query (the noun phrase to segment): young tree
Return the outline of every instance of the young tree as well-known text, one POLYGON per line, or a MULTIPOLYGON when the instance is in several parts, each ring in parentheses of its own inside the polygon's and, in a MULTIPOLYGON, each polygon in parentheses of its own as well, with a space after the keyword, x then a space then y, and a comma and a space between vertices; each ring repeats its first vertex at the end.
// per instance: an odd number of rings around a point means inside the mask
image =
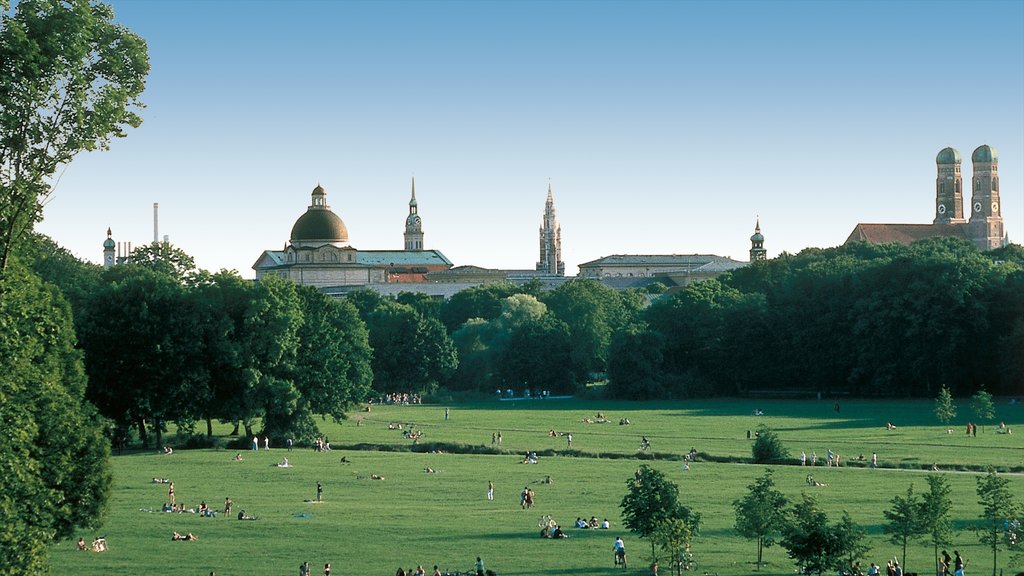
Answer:
POLYGON ((987 421, 991 421, 995 415, 995 409, 992 395, 983 388, 980 388, 972 398, 972 410, 976 419, 984 424, 987 421))
POLYGON ((815 573, 819 575, 828 570, 837 569, 856 560, 866 549, 863 543, 865 535, 864 529, 854 523, 845 511, 842 520, 834 525, 829 525, 826 513, 819 508, 816 500, 811 496, 804 493, 801 501, 794 505, 790 513, 790 521, 786 523, 780 544, 787 549, 789 557, 797 561, 800 568, 808 573, 815 573))
POLYGON ((933 544, 935 565, 938 568, 938 553, 939 547, 950 542, 952 534, 952 526, 949 516, 952 508, 951 489, 945 477, 935 474, 930 474, 926 478, 930 489, 922 495, 920 517, 923 532, 933 544))
POLYGON ((14 246, 22 241, 42 215, 42 205, 52 190, 54 173, 81 151, 109 148, 112 138, 125 136, 125 128, 139 126, 142 120, 136 113, 150 66, 144 40, 113 21, 113 10, 104 4, 87 0, 19 0, 13 9, 11 0, 1 0, 0 5, 0 149, 0 275, 5 270, 14 246))
POLYGON ((910 540, 924 533, 924 528, 921 516, 922 511, 920 499, 915 495, 912 483, 907 490, 906 496, 897 495, 891 499, 892 507, 884 512, 884 516, 890 522, 883 526, 884 533, 890 535, 890 542, 902 546, 902 560, 905 571, 907 569, 906 560, 907 545, 910 540))
POLYGON ((681 575, 685 565, 691 556, 691 546, 692 540, 695 535, 695 527, 690 523, 679 518, 670 518, 660 523, 651 536, 651 540, 667 555, 671 566, 674 566, 677 576, 681 575))
POLYGON ((935 413, 937 418, 943 425, 948 426, 952 420, 956 417, 956 407, 950 391, 946 385, 942 385, 938 396, 936 400, 935 409, 935 413))
POLYGON ((736 513, 735 529, 741 535, 749 539, 757 539, 757 570, 759 570, 762 562, 763 548, 772 546, 786 519, 786 507, 788 500, 775 486, 770 469, 766 469, 764 474, 748 486, 749 494, 733 502, 736 513))
POLYGON ((1004 530, 1004 522, 1017 517, 1020 513, 1020 508, 1009 488, 1009 480, 998 475, 991 468, 987 475, 976 477, 976 489, 982 509, 981 518, 984 522, 976 528, 979 538, 982 543, 991 547, 993 556, 993 566, 992 575, 996 576, 998 553, 999 547, 1007 545, 1004 530))
POLYGON ((700 521, 700 514, 681 504, 678 500, 679 489, 677 485, 670 481, 660 472, 642 464, 634 477, 627 481, 627 493, 620 504, 624 526, 642 538, 651 539, 652 557, 656 558, 656 543, 653 535, 667 521, 677 519, 689 524, 693 533, 698 532, 700 521))

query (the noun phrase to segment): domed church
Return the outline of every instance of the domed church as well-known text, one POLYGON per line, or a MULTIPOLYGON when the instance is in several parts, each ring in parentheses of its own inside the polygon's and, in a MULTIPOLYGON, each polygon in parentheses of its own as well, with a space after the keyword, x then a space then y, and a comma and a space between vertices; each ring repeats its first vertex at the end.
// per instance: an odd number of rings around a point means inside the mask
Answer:
POLYGON ((1008 241, 1000 208, 999 197, 998 152, 990 145, 981 145, 972 153, 971 199, 968 210, 969 219, 965 218, 963 200, 961 168, 961 156, 958 150, 948 147, 940 151, 936 158, 937 171, 936 186, 935 217, 932 224, 858 224, 847 238, 846 243, 862 241, 874 244, 893 243, 909 244, 915 241, 932 237, 959 237, 971 242, 980 250, 985 251, 1007 246, 1008 241))
POLYGON ((450 269, 453 265, 440 251, 424 249, 422 224, 415 195, 415 181, 409 205, 409 214, 406 219, 405 250, 359 250, 349 245, 349 235, 345 222, 327 205, 327 192, 318 184, 311 193, 311 202, 306 211, 296 220, 284 250, 265 250, 253 266, 258 280, 270 274, 290 279, 299 284, 321 287, 350 286, 391 283, 424 282, 427 273, 450 269))

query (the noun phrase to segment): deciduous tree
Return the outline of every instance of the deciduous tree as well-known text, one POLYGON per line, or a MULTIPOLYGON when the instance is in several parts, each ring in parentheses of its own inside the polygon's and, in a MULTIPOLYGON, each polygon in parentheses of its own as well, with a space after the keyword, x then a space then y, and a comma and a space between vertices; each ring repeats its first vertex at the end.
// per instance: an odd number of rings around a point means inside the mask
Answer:
POLYGON ((1 0, 0 5, 0 149, 0 275, 6 267, 15 244, 22 242, 41 217, 43 202, 52 190, 54 174, 80 152, 108 148, 112 138, 124 136, 126 128, 140 126, 139 99, 149 67, 145 41, 114 21, 111 7, 91 0, 20 0, 12 6, 11 0, 1 0))
POLYGON ((906 559, 906 552, 909 541, 923 534, 925 528, 921 518, 922 508, 920 499, 915 495, 912 483, 907 490, 906 496, 895 495, 891 501, 892 507, 883 513, 888 522, 883 528, 884 533, 890 535, 890 542, 902 547, 902 559, 904 570, 907 570, 906 559))
POLYGON ((743 537, 757 540, 757 570, 759 570, 763 559, 763 548, 772 546, 786 521, 786 508, 788 500, 775 486, 770 469, 766 469, 765 473, 748 486, 748 494, 732 503, 736 513, 735 529, 743 537))
POLYGON ((982 510, 981 517, 982 523, 976 530, 980 540, 983 544, 991 547, 993 558, 992 576, 996 576, 998 563, 998 552, 1001 547, 1006 547, 1008 543, 1004 526, 1007 521, 1017 518, 1021 513, 1020 507, 1009 488, 1010 480, 999 476, 992 469, 984 476, 976 477, 976 490, 982 510))

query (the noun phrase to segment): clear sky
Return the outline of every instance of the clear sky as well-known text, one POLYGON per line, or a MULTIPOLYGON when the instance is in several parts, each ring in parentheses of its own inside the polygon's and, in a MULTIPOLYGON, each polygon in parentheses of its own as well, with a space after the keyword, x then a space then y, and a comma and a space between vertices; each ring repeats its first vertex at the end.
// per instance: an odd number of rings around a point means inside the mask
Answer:
POLYGON ((413 174, 427 248, 440 249, 455 265, 532 269, 538 259, 538 234, 549 178, 560 223, 567 274, 575 275, 578 264, 612 254, 710 253, 746 260, 756 216, 760 216, 768 255, 840 245, 858 222, 930 223, 934 217, 935 155, 946 145, 960 149, 969 179, 971 151, 985 143, 999 150, 1003 217, 1012 242, 1024 241, 1024 2, 637 2, 381 2, 113 1, 117 20, 148 40, 152 67, 143 98, 143 125, 105 151, 79 155, 64 172, 45 210, 42 231, 79 256, 99 264, 108 225, 117 240, 139 245, 152 240, 152 204, 160 203, 160 232, 210 270, 236 269, 246 278, 263 249, 281 249, 319 182, 357 249, 401 249, 413 174))

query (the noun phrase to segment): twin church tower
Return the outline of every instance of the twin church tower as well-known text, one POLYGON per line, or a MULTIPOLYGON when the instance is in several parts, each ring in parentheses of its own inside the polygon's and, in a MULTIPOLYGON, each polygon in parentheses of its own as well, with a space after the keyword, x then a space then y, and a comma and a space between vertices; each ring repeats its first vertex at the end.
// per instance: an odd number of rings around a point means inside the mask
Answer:
POLYGON ((966 225, 965 236, 981 250, 991 250, 1005 245, 1005 239, 999 201, 998 157, 995 149, 987 145, 981 145, 972 154, 971 200, 969 221, 964 216, 961 165, 961 156, 958 150, 948 147, 940 151, 935 159, 937 163, 935 225, 966 225))

